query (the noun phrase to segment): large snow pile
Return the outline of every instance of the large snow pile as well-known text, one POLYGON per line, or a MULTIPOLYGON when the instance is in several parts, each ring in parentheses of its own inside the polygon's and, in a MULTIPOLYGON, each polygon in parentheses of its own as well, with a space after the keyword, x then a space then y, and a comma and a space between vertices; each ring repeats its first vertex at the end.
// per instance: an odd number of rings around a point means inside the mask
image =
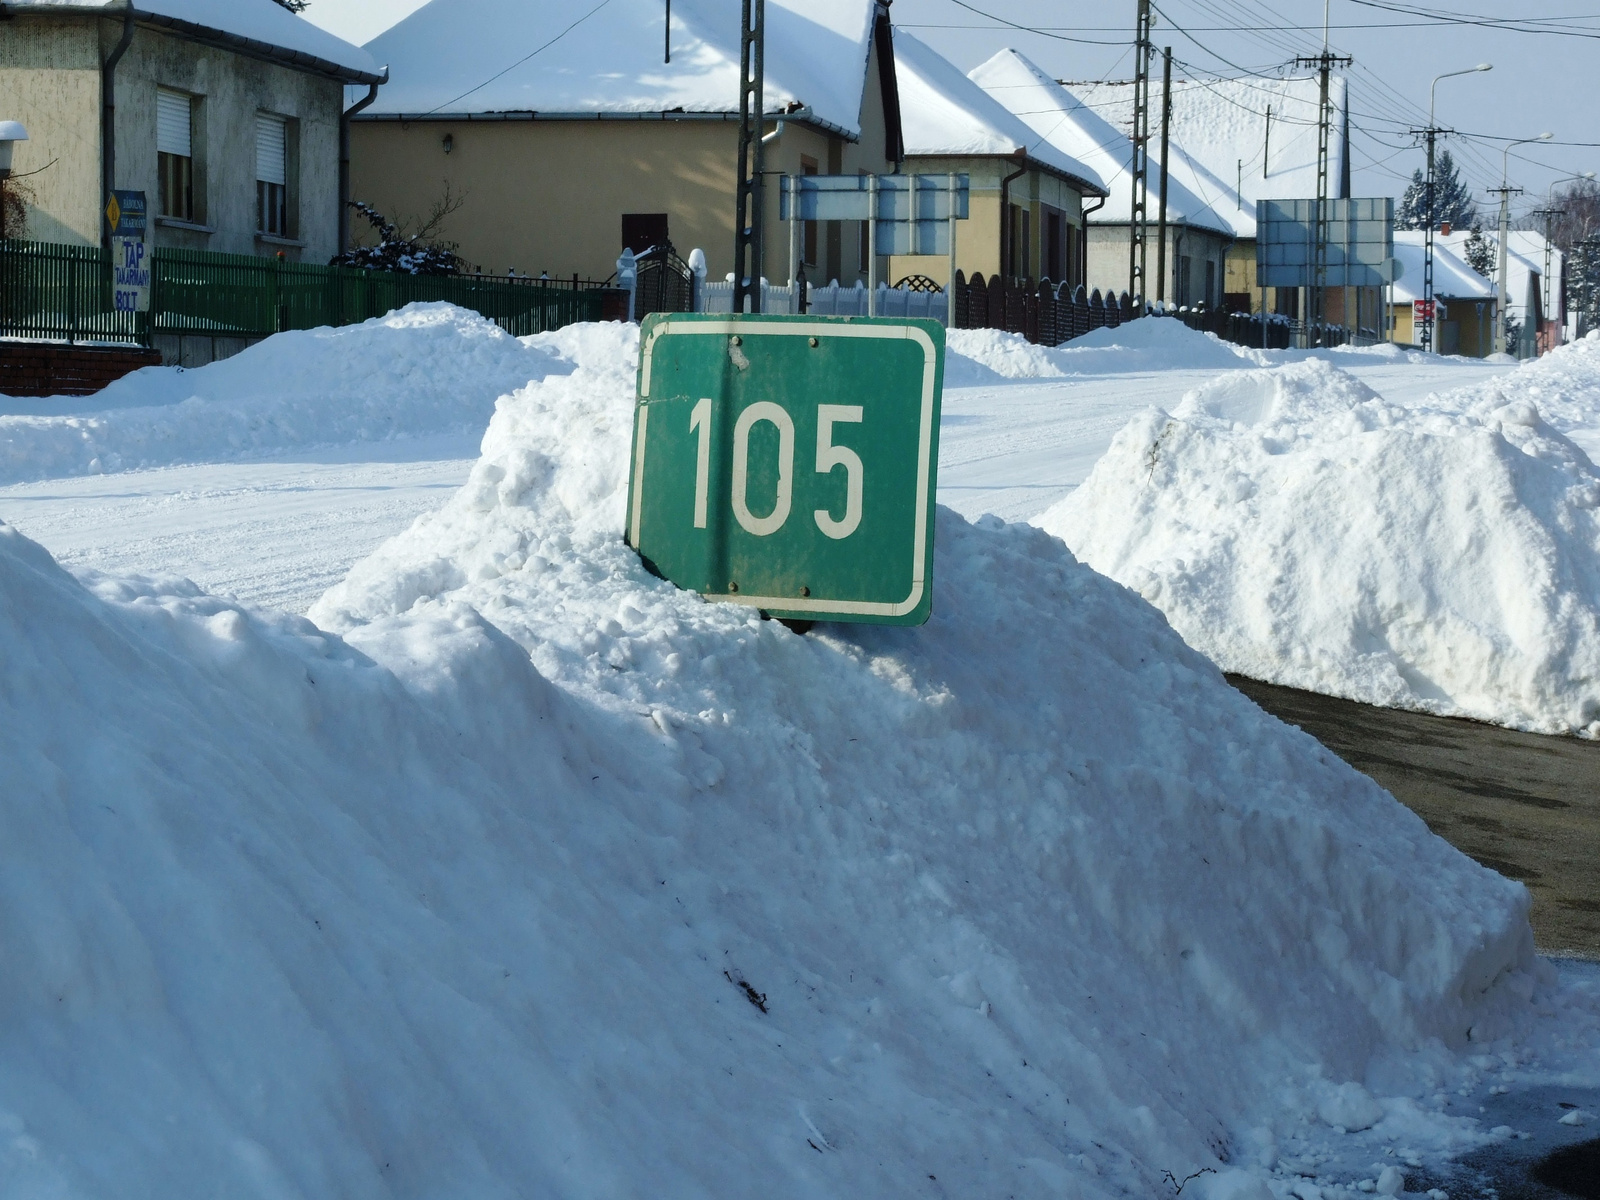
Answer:
POLYGON ((1038 378, 1197 369, 1242 369, 1259 365, 1258 353, 1226 342, 1211 334, 1193 331, 1174 318, 1142 318, 1117 327, 1097 329, 1053 348, 1030 343, 1023 335, 992 329, 948 330, 946 381, 954 386, 986 381, 970 364, 1004 379, 1038 378))
POLYGON ((279 334, 227 359, 196 369, 146 367, 84 400, 0 401, 0 483, 268 454, 310 446, 479 429, 488 421, 496 398, 533 378, 568 370, 575 328, 518 340, 478 315, 445 303, 416 304, 358 325, 279 334))
POLYGON ((1292 1181, 1308 1146, 1456 1145, 1478 1136, 1438 1096, 1502 1061, 1454 1055, 1467 1041, 1512 1054, 1535 969, 1523 889, 1460 856, 1373 784, 1236 693, 1149 608, 1036 529, 939 516, 935 619, 922 629, 820 626, 807 636, 654 580, 620 541, 636 331, 613 326, 570 335, 576 368, 502 399, 469 485, 374 557, 315 610, 319 623, 243 610, 175 580, 70 578, 40 548, 0 525, 0 760, 4 762, 0 998, 0 1189, 10 1196, 101 1197, 227 1193, 364 1196, 912 1195, 1149 1196, 1205 1167, 1200 1195, 1265 1198, 1253 1171, 1292 1181))
MULTIPOLYGON (((1228 671, 1370 703, 1466 716, 1531 730, 1600 732, 1600 473, 1582 451, 1544 421, 1527 391, 1536 374, 1526 370, 1418 407, 1396 407, 1326 361, 1226 375, 1188 394, 1171 414, 1151 409, 1122 430, 1083 486, 1036 520, 1092 566, 1131 587, 1160 608, 1185 640, 1228 671)), ((1563 356, 1570 395, 1582 365, 1592 404, 1600 389, 1593 350, 1563 356)))

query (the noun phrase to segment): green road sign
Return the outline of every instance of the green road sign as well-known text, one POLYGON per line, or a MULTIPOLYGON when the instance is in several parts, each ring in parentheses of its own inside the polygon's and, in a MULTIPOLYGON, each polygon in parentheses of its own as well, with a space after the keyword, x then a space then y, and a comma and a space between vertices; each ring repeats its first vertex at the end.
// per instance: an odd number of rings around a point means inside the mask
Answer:
POLYGON ((787 618, 920 624, 929 618, 944 329, 937 321, 720 314, 653 314, 642 323, 627 538, 653 570, 681 587, 787 618))

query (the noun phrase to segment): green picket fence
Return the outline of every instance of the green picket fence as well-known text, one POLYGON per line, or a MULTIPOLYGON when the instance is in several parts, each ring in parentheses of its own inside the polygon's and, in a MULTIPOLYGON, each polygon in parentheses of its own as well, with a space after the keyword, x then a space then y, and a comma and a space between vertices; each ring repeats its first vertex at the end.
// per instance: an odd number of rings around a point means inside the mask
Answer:
POLYGON ((139 314, 113 312, 109 253, 101 247, 0 240, 0 337, 48 338, 77 342, 122 342, 148 345, 154 335, 178 334, 257 338, 281 331, 358 323, 417 301, 446 301, 477 312, 517 337, 601 318, 601 293, 491 276, 426 276, 299 263, 242 255, 162 248, 152 254, 151 311, 139 314))

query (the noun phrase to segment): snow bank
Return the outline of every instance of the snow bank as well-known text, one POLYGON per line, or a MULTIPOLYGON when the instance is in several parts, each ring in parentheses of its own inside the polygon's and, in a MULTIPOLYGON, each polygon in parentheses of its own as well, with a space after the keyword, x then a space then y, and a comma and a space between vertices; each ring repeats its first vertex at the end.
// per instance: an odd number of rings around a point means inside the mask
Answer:
POLYGON ((488 421, 496 398, 532 379, 571 369, 560 349, 578 335, 562 331, 518 340, 478 315, 445 303, 417 304, 359 325, 280 333, 231 358, 195 370, 146 367, 85 400, 58 398, 47 401, 0 400, 0 483, 269 454, 310 446, 479 429, 488 421))
MULTIPOLYGON (((709 604, 649 576, 621 540, 632 391, 632 343, 501 400, 470 483, 447 505, 380 550, 312 610, 312 619, 401 673, 420 695, 446 690, 469 757, 519 770, 543 753, 508 704, 470 697, 452 669, 429 661, 416 626, 476 612, 525 650, 572 720, 612 739, 610 755, 579 770, 576 805, 591 826, 545 885, 558 898, 572 875, 628 898, 632 932, 536 904, 525 922, 590 930, 615 990, 549 1016, 599 1080, 566 1119, 587 1133, 628 1096, 629 1137, 584 1141, 609 1177, 664 1194, 729 1191, 741 1177, 779 1195, 913 1194, 930 1175, 952 1194, 977 1194, 1002 1176, 1013 1195, 1155 1195, 1163 1172, 1269 1162, 1322 1111, 1383 1121, 1408 1083, 1406 1051, 1432 1045, 1429 1070, 1468 1070, 1437 1047, 1499 1036, 1530 983, 1525 891, 1459 856, 1365 777, 1242 699, 1147 606, 1081 565, 1042 531, 939 513, 935 617, 924 629, 821 626, 803 638, 734 606, 709 604)), ((504 1083, 519 1096, 551 1082, 527 1073, 504 1083)), ((572 829, 541 814, 546 800, 529 800, 530 823, 572 829)), ((1220 1194, 1252 1195, 1236 1170, 1220 1194)))
MULTIPOLYGON (((1171 415, 1153 410, 1129 423, 1080 489, 1036 520, 1062 537, 1086 563, 1133 588, 1161 609, 1185 640, 1228 671, 1366 702, 1464 716, 1535 731, 1600 733, 1600 474, 1581 450, 1546 423, 1527 395, 1528 370, 1425 407, 1399 408, 1325 361, 1312 360, 1279 368, 1228 375, 1187 394, 1171 415)), ((1591 390, 1600 384, 1599 357, 1589 350, 1565 358, 1585 362, 1591 390)))
POLYGON ((1033 344, 1020 334, 990 329, 950 330, 947 334, 947 385, 970 386, 996 378, 1011 379, 1150 372, 1173 369, 1240 369, 1259 365, 1257 352, 1225 342, 1211 334, 1194 331, 1175 319, 1143 318, 1115 328, 1101 328, 1052 348, 1033 344))

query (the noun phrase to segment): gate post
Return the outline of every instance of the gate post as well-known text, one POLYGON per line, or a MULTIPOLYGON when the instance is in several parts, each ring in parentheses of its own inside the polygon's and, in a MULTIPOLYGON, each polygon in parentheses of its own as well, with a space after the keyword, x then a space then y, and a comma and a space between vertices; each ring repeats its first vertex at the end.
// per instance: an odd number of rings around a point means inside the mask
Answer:
POLYGON ((629 248, 625 248, 617 261, 617 285, 628 293, 626 321, 632 322, 637 320, 636 306, 637 267, 634 252, 629 248))

